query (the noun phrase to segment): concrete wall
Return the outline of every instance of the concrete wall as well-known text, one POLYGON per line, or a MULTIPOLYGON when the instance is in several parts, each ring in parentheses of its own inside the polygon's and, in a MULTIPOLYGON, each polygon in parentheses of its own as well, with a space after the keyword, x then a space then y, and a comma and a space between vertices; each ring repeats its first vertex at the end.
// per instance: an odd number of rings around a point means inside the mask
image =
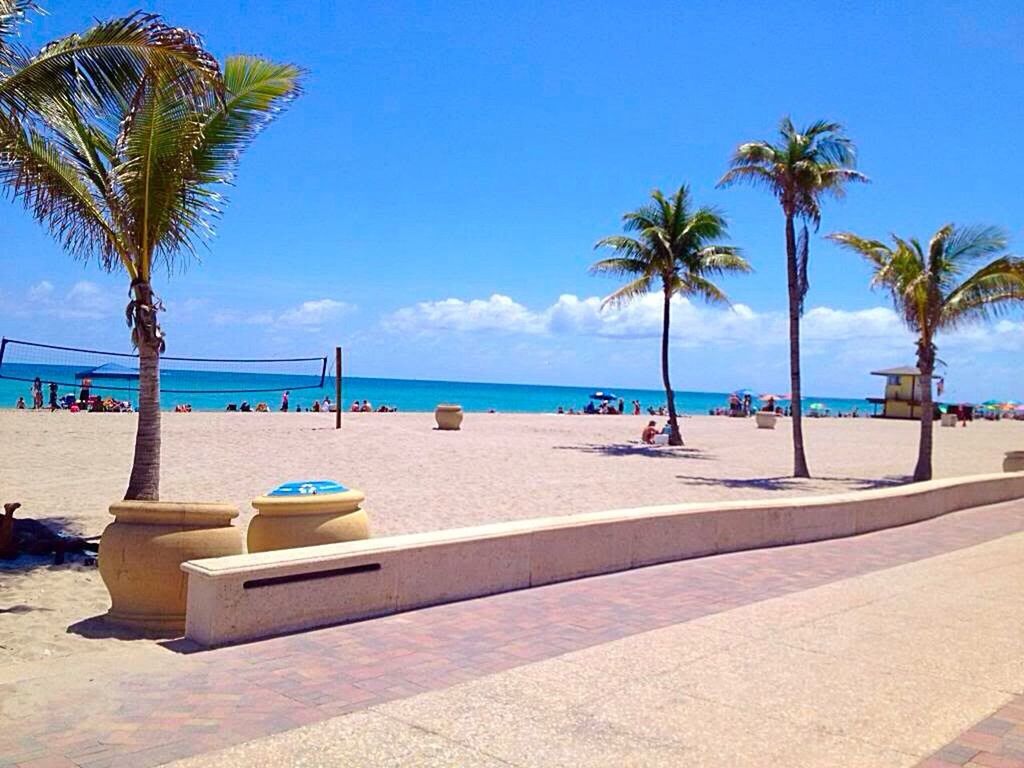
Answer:
POLYGON ((398 612, 425 606, 642 566, 726 552, 843 537, 924 520, 956 510, 1024 497, 1024 472, 965 477, 855 493, 773 500, 660 506, 537 519, 304 548, 190 561, 181 566, 189 575, 186 636, 198 643, 212 646, 398 612))

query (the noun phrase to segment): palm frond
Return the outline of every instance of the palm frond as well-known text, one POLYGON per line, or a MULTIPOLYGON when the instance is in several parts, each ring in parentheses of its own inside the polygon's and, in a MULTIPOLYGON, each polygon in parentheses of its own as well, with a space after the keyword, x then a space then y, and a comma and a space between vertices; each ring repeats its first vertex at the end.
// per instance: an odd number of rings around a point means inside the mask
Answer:
POLYGON ((941 314, 942 327, 951 328, 967 322, 986 319, 1002 313, 1014 303, 1024 303, 1024 259, 1006 256, 995 259, 979 269, 966 279, 943 300, 941 314))
POLYGON ((17 50, 11 40, 18 35, 20 26, 26 21, 27 15, 31 12, 43 13, 41 7, 33 0, 0 0, 0 71, 8 71, 16 60, 17 50))
POLYGON ((651 275, 643 275, 621 287, 605 298, 602 302, 602 308, 610 306, 621 306, 629 303, 635 299, 652 292, 654 277, 651 275))
POLYGON ((98 258, 103 266, 110 269, 119 264, 124 251, 118 234, 101 199, 81 172, 81 167, 62 151, 60 145, 29 128, 13 125, 6 117, 0 119, 0 185, 11 199, 20 202, 72 255, 83 259, 98 258))
POLYGON ((239 157, 263 128, 271 122, 289 103, 300 95, 302 71, 293 64, 282 64, 251 56, 234 56, 226 60, 223 73, 224 97, 204 119, 201 138, 195 150, 192 163, 200 183, 230 183, 233 179, 239 157))
POLYGON ((157 15, 137 12, 128 16, 98 23, 83 33, 70 35, 47 45, 33 56, 16 55, 9 74, 0 80, 0 105, 17 112, 31 112, 56 95, 72 95, 101 112, 116 112, 121 110, 144 72, 175 84, 189 95, 205 96, 210 90, 220 91, 220 71, 216 60, 203 48, 201 40, 188 30, 169 26, 157 15))

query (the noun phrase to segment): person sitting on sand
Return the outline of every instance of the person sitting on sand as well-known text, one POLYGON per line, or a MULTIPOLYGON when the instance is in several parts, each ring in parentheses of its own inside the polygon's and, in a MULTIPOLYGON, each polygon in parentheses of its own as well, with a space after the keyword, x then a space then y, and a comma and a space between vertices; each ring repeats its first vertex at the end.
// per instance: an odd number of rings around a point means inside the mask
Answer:
POLYGON ((373 410, 371 403, 367 400, 364 400, 361 407, 361 412, 372 412, 373 410))
POLYGON ((648 422, 647 427, 643 430, 642 437, 642 442, 645 444, 654 444, 655 437, 658 433, 655 422, 653 420, 648 422))
POLYGON ((360 401, 358 400, 353 400, 352 404, 350 408, 350 412, 354 413, 356 412, 360 412, 361 408, 360 401))
POLYGON ((25 400, 23 396, 19 396, 16 403, 16 409, 22 410, 26 408, 26 404, 25 400))
POLYGON ((248 401, 243 400, 240 406, 240 412, 251 412, 251 407, 248 401))

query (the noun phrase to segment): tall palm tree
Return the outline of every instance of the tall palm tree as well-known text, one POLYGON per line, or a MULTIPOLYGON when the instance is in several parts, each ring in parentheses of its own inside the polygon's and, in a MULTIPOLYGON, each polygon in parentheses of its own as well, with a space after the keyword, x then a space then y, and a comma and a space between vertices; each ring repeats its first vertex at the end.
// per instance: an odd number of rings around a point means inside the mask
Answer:
POLYGON ((821 200, 827 196, 841 198, 849 181, 868 181, 864 175, 854 170, 855 148, 838 123, 818 121, 798 132, 788 116, 780 122, 779 139, 775 143, 765 140, 740 144, 731 160, 731 169, 720 179, 719 186, 729 186, 741 182, 768 189, 778 200, 784 212, 788 286, 792 420, 794 455, 794 477, 810 477, 803 441, 800 356, 800 319, 809 285, 807 277, 808 244, 807 223, 818 229, 821 217, 821 200), (795 222, 798 218, 805 223, 798 240, 795 230, 795 222))
POLYGON ((192 255, 199 240, 211 234, 223 200, 219 188, 233 179, 241 151, 299 90, 300 71, 294 66, 238 55, 227 60, 217 86, 200 91, 182 88, 181 79, 163 69, 142 68, 129 99, 116 100, 118 111, 102 117, 74 92, 59 92, 39 101, 35 122, 0 134, 0 184, 32 213, 71 254, 85 260, 95 259, 107 271, 125 271, 130 281, 126 315, 140 364, 139 413, 133 466, 125 499, 158 500, 160 455, 159 361, 165 342, 156 314, 163 309, 153 290, 153 268, 164 264, 169 270, 178 259, 192 255))
POLYGON ((919 452, 914 474, 914 481, 931 480, 934 408, 932 396, 932 376, 936 360, 935 338, 939 332, 1003 312, 1012 302, 1024 302, 1024 260, 1006 255, 1007 236, 1001 229, 987 227, 957 227, 948 223, 934 234, 925 249, 919 240, 892 236, 893 246, 846 232, 829 235, 830 239, 867 259, 875 269, 871 284, 888 290, 895 306, 909 329, 917 335, 917 364, 919 371, 921 410, 919 452), (996 256, 965 277, 965 273, 980 261, 996 256))
POLYGON ((651 202, 623 216, 624 229, 634 235, 617 235, 604 238, 594 246, 611 248, 617 255, 597 262, 591 267, 591 272, 630 277, 630 281, 605 299, 604 305, 623 304, 654 291, 661 291, 663 299, 661 367, 669 415, 670 445, 683 445, 669 373, 669 343, 671 303, 674 296, 696 296, 710 302, 728 303, 726 296, 710 279, 728 273, 743 273, 751 271, 750 265, 740 254, 739 249, 715 242, 727 237, 727 222, 721 213, 710 207, 695 208, 687 185, 682 185, 671 198, 666 198, 660 190, 653 190, 651 202))

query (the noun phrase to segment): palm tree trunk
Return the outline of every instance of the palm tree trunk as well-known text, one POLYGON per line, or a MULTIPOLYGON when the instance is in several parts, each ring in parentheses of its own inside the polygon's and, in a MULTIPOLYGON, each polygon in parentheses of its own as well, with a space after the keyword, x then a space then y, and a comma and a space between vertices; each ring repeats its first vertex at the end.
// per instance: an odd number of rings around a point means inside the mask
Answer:
POLYGON ((792 428, 794 459, 793 476, 799 478, 810 478, 805 452, 802 425, 801 373, 800 366, 800 286, 797 266, 796 245, 793 215, 786 214, 786 246, 788 285, 791 394, 792 428))
POLYGON ((663 384, 665 389, 669 419, 670 434, 669 439, 669 446, 682 446, 683 442, 679 428, 677 415, 675 407, 674 395, 669 376, 669 335, 670 327, 671 293, 666 282, 664 294, 663 328, 661 356, 663 384))
POLYGON ((930 342, 921 339, 919 346, 918 359, 920 399, 921 406, 919 452, 913 478, 915 482, 926 481, 932 479, 933 424, 934 420, 934 407, 932 395, 932 376, 934 367, 935 351, 930 342))
POLYGON ((125 496, 125 500, 159 500, 161 437, 159 359, 161 346, 153 306, 152 288, 148 283, 138 282, 133 286, 135 303, 133 333, 139 356, 139 397, 137 429, 133 464, 128 487, 125 496))

